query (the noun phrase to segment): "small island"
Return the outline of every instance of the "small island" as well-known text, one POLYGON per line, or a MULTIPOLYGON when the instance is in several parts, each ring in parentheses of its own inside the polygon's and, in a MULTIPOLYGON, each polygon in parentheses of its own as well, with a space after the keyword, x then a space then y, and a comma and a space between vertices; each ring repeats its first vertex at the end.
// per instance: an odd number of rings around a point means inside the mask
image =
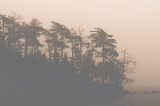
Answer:
MULTIPOLYGON (((8 91, 2 90, 4 98, 7 94, 9 98, 14 92, 15 96, 20 100, 22 96, 23 97, 28 98, 33 97, 32 100, 34 100, 38 98, 44 100, 61 100, 68 99, 72 100, 76 98, 95 98, 99 97, 108 98, 119 95, 124 94, 124 89, 124 85, 133 83, 133 79, 128 76, 134 72, 136 63, 127 51, 127 50, 121 51, 122 55, 123 56, 119 57, 120 53, 116 49, 116 45, 117 41, 113 37, 101 28, 95 28, 90 31, 90 35, 85 35, 82 28, 68 28, 64 25, 54 21, 51 21, 51 25, 49 29, 44 28, 42 24, 38 19, 34 18, 33 17, 29 23, 22 21, 21 15, 19 17, 16 13, 11 15, 6 15, 0 14, 0 75, 2 76, 0 82, 3 87, 8 89, 8 91)), ((125 91, 126 95, 130 91, 125 91)))
POLYGON ((151 92, 153 93, 159 93, 159 92, 154 90, 154 91, 151 92))
POLYGON ((149 92, 148 91, 144 91, 143 94, 149 94, 149 92))

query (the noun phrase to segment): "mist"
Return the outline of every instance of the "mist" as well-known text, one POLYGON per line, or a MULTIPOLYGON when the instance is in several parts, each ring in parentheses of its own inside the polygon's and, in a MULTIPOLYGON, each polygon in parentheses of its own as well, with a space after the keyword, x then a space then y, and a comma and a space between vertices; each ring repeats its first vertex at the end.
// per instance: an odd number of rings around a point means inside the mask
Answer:
MULTIPOLYGON (((34 0, 11 0, 13 1, 7 0, 0 0, 0 14, 10 15, 15 12, 17 14, 22 16, 22 20, 28 23, 34 18, 38 19, 42 24, 42 26, 49 30, 51 26, 51 21, 54 21, 66 26, 69 29, 74 28, 78 28, 85 29, 82 36, 86 37, 90 35, 90 31, 91 31, 95 28, 101 28, 108 34, 112 35, 117 42, 116 46, 117 46, 116 50, 121 54, 119 58, 123 58, 123 53, 120 52, 123 50, 127 50, 131 55, 137 62, 136 69, 133 71, 136 73, 129 76, 134 79, 134 82, 128 85, 124 85, 124 88, 133 91, 137 92, 150 91, 150 92, 154 90, 158 91, 160 90, 160 86, 158 81, 160 80, 160 69, 159 65, 160 55, 160 45, 159 41, 160 37, 160 29, 159 31, 160 25, 160 0, 129 0, 131 1, 125 0, 76 0, 40 0, 42 1, 34 0)), ((39 40, 44 43, 45 38, 45 37, 39 40)), ((45 47, 48 47, 45 42, 45 47)), ((41 49, 45 51, 47 49, 41 49)))

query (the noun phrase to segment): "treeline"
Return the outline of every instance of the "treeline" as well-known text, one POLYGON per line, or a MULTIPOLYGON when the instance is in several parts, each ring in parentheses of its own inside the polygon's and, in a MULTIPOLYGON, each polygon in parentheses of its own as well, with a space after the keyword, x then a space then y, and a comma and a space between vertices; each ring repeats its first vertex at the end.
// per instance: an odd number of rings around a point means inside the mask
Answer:
MULTIPOLYGON (((0 56, 1 70, 6 70, 4 69, 12 70, 12 73, 16 72, 19 73, 26 71, 30 72, 30 74, 34 73, 36 70, 37 76, 41 71, 45 71, 42 73, 49 73, 52 71, 54 73, 50 74, 53 78, 53 83, 57 89, 61 88, 70 89, 74 91, 73 89, 78 89, 78 87, 89 86, 83 89, 92 89, 91 85, 98 87, 102 87, 101 91, 93 91, 96 92, 106 92, 105 89, 111 87, 121 91, 123 89, 123 85, 133 82, 132 78, 128 77, 129 73, 133 73, 135 62, 124 50, 122 59, 119 59, 119 54, 116 48, 116 39, 113 38, 113 35, 106 33, 103 29, 99 28, 94 28, 88 36, 84 37, 83 30, 79 28, 75 28, 69 29, 64 25, 57 22, 51 21, 50 29, 45 29, 42 24, 38 19, 34 18, 33 17, 29 23, 24 22, 21 17, 15 14, 9 15, 4 15, 0 14, 0 56)), ((31 77, 31 75, 27 74, 31 77)))

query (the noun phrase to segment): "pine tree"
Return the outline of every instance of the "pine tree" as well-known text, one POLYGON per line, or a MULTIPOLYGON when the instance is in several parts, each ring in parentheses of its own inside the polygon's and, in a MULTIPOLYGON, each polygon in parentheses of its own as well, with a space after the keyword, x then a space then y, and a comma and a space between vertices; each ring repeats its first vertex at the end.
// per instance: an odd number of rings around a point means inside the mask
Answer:
MULTIPOLYGON (((106 66, 107 64, 108 66, 108 62, 112 61, 118 56, 118 52, 116 50, 116 45, 115 47, 116 40, 112 38, 113 36, 114 35, 110 35, 106 33, 103 29, 99 28, 95 28, 95 30, 90 32, 92 32, 92 34, 90 36, 92 43, 94 43, 94 48, 97 48, 96 53, 96 57, 101 58, 102 58, 102 63, 100 62, 97 67, 98 69, 98 73, 101 79, 101 83, 104 84, 106 83, 105 80, 108 80, 108 70, 106 66)), ((113 69, 108 69, 111 70, 113 69)))
POLYGON ((39 22, 36 18, 32 18, 31 23, 30 21, 29 27, 30 33, 29 44, 31 47, 31 53, 33 54, 37 54, 39 51, 39 47, 40 47, 44 46, 39 42, 38 37, 40 37, 42 33, 44 30, 40 21, 39 22))

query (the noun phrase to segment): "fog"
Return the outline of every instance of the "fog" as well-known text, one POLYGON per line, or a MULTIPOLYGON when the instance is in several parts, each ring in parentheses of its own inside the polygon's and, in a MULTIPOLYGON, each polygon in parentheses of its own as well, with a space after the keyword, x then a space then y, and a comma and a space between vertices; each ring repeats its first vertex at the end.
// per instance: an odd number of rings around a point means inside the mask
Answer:
POLYGON ((159 82, 160 78, 159 76, 160 74, 159 59, 160 61, 160 45, 159 47, 160 32, 159 27, 160 29, 160 1, 158 0, 11 0, 0 0, 0 14, 10 14, 15 11, 17 14, 21 14, 25 21, 29 21, 33 17, 37 18, 43 23, 44 27, 49 28, 50 26, 50 21, 55 21, 65 25, 69 28, 80 26, 85 30, 84 35, 88 35, 88 32, 94 28, 97 27, 103 28, 107 33, 112 34, 117 41, 118 52, 125 49, 137 60, 137 69, 135 70, 136 74, 132 76, 136 81, 131 85, 125 87, 132 89, 156 89, 160 88, 159 82))

